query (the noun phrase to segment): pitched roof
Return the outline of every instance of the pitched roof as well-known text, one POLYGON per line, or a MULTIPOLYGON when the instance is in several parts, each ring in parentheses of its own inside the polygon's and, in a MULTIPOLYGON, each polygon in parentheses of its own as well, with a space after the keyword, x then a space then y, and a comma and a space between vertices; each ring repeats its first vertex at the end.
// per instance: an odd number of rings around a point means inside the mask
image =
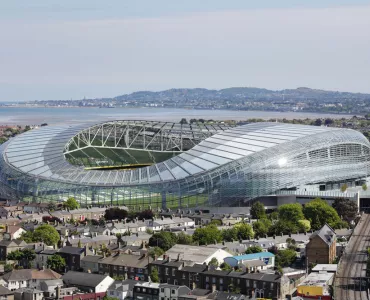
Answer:
POLYGON ((94 288, 100 284, 105 278, 109 277, 108 275, 104 275, 89 273, 84 273, 72 271, 69 271, 65 274, 64 274, 62 278, 65 283, 69 285, 75 285, 79 286, 92 287, 94 288))
POLYGON ((79 255, 83 253, 85 249, 83 248, 68 246, 66 246, 62 248, 58 251, 61 253, 64 253, 76 255, 79 255))
POLYGON ((19 270, 12 270, 11 272, 7 273, 2 277, 6 282, 13 281, 24 281, 33 279, 44 280, 48 280, 57 279, 61 278, 61 275, 57 273, 50 269, 41 270, 31 269, 23 269, 19 270))
POLYGON ((88 255, 84 257, 81 260, 81 261, 86 262, 99 262, 103 257, 104 256, 94 255, 88 255))
POLYGON ((13 294, 13 292, 4 287, 5 286, 0 285, 0 296, 11 295, 13 294))
POLYGON ((334 230, 327 224, 324 224, 319 230, 315 232, 311 235, 310 239, 314 238, 316 236, 320 237, 327 245, 331 245, 335 239, 336 234, 334 230))
POLYGON ((143 268, 147 266, 149 262, 150 258, 143 256, 130 254, 120 254, 122 255, 112 256, 103 259, 98 263, 104 264, 122 266, 132 267, 139 268, 143 268))

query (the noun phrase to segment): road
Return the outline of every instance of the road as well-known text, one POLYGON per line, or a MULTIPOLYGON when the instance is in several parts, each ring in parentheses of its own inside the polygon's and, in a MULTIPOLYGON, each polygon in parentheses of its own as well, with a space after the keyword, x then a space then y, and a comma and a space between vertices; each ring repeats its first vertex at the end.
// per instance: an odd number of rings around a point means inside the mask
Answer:
POLYGON ((369 233, 370 219, 370 214, 363 214, 353 233, 348 245, 341 259, 337 275, 335 286, 335 300, 369 300, 366 288, 366 272, 367 248, 370 247, 370 237, 369 233))

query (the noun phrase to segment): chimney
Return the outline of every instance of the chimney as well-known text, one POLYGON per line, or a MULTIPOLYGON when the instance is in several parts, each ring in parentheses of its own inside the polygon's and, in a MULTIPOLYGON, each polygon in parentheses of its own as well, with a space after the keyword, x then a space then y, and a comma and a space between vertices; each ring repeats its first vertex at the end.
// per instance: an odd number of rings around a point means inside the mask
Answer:
POLYGON ((56 299, 61 299, 61 286, 58 285, 56 289, 56 299))

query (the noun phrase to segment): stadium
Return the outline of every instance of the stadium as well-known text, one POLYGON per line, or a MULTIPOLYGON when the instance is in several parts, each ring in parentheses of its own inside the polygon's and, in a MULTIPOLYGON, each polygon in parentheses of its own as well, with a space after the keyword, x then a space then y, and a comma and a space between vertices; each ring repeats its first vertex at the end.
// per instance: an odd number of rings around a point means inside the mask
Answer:
POLYGON ((352 186, 361 186, 369 176, 370 152, 370 142, 359 132, 348 129, 310 126, 280 123, 255 123, 234 127, 223 124, 186 124, 146 121, 108 121, 100 124, 77 124, 58 126, 47 126, 29 131, 13 138, 0 146, 0 195, 2 199, 17 199, 34 202, 63 201, 72 196, 76 198, 82 206, 97 205, 125 205, 131 208, 178 208, 208 206, 247 206, 250 201, 259 197, 306 190, 329 191, 339 191, 341 184, 352 186))

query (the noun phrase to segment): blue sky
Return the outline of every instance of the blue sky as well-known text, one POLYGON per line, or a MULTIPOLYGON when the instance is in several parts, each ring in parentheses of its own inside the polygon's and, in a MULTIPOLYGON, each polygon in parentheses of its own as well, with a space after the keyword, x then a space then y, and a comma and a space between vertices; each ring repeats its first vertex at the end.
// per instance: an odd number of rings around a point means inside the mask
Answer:
POLYGON ((47 0, 3 1, 0 13, 0 101, 14 101, 40 99, 80 99, 84 97, 109 97, 138 90, 159 90, 178 87, 190 87, 223 88, 233 86, 252 86, 279 89, 303 86, 341 91, 370 92, 370 38, 370 1, 320 0, 280 0, 249 1, 245 0, 188 0, 184 1, 166 0, 112 0, 108 1, 88 0, 47 0))

